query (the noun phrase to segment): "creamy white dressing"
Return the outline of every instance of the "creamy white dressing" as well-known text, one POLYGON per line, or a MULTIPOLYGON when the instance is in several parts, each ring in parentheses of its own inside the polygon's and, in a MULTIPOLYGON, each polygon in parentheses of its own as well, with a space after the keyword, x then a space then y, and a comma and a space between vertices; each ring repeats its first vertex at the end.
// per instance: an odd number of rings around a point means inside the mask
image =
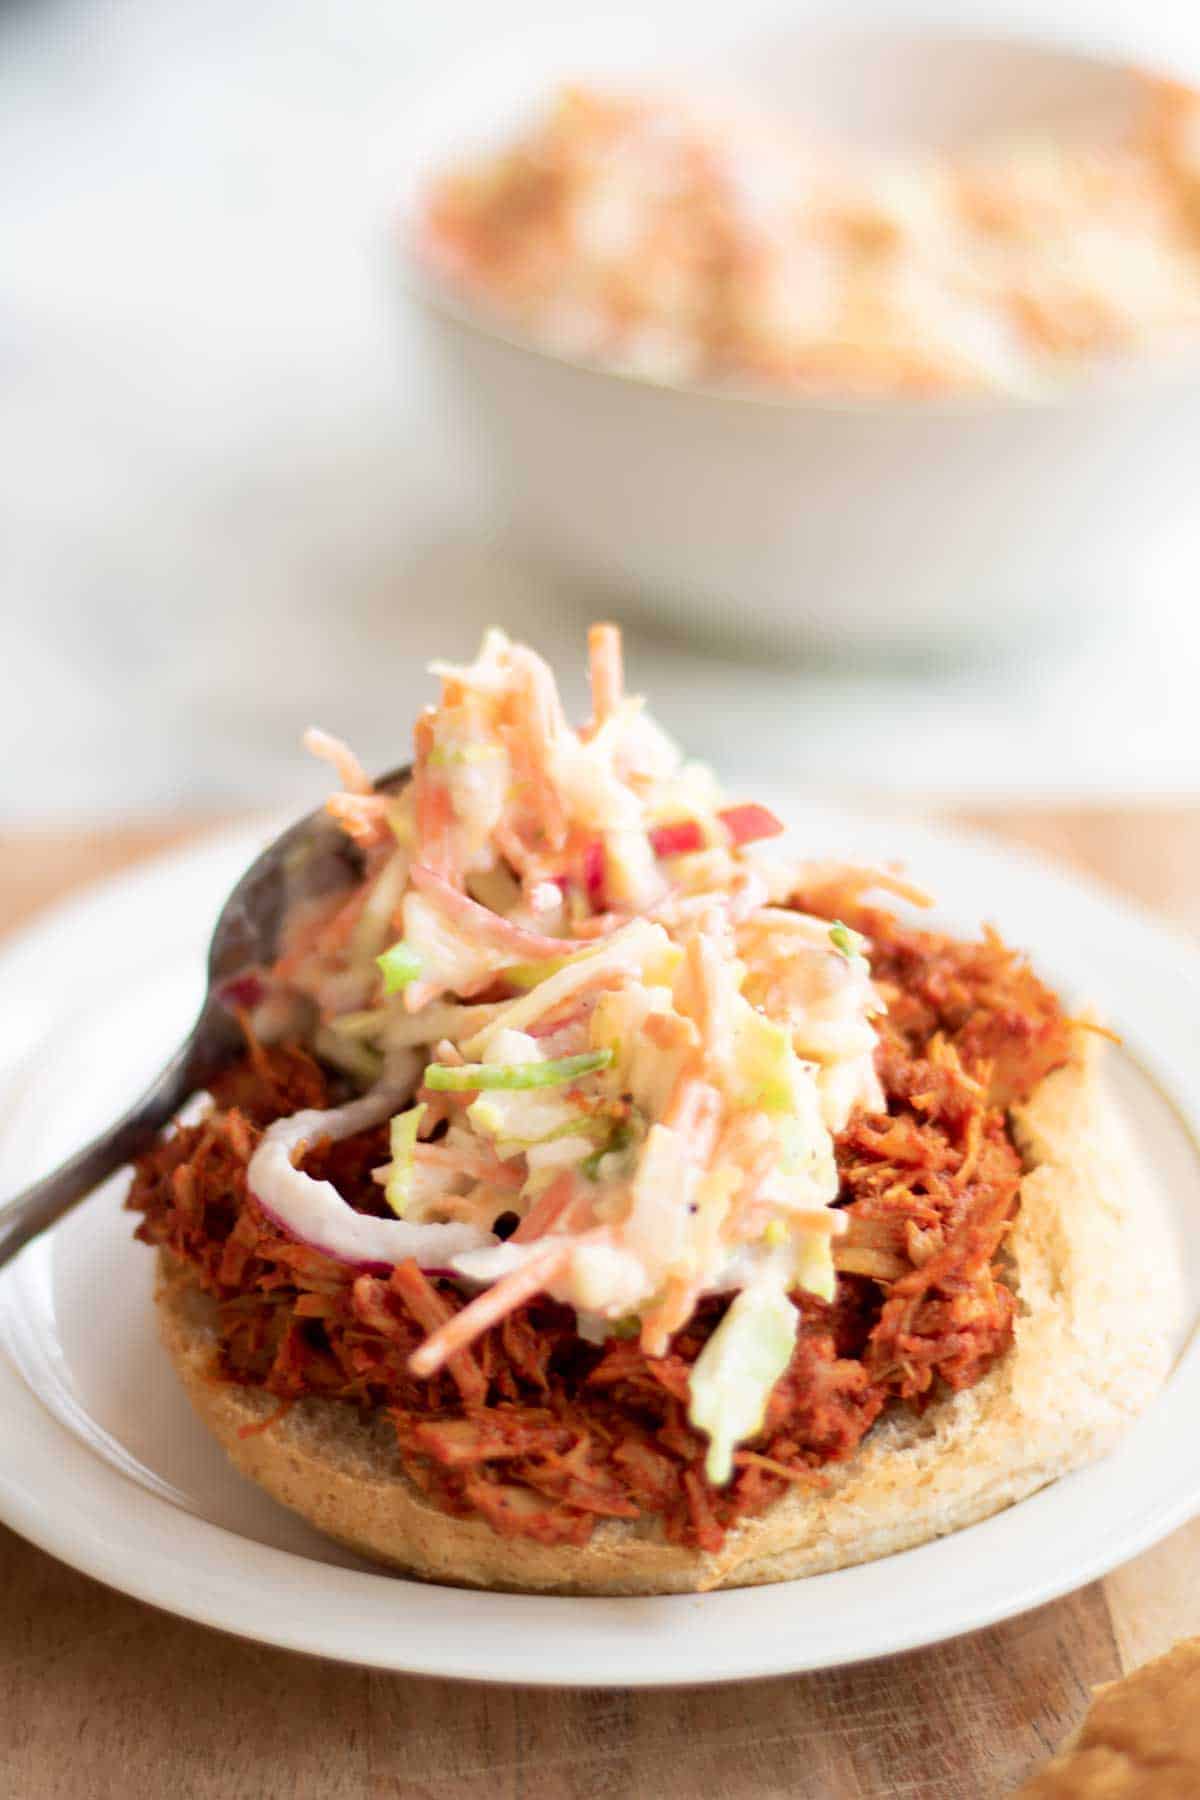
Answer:
POLYGON ((458 1254, 496 1241, 492 1234, 474 1226, 458 1224, 418 1225, 361 1215, 346 1204, 331 1182, 310 1177, 295 1165, 305 1148, 327 1138, 337 1141, 379 1124, 397 1112, 402 1094, 385 1086, 339 1109, 303 1111, 270 1125, 255 1151, 247 1170, 247 1188, 268 1214, 295 1237, 332 1258, 353 1264, 389 1266, 412 1257, 425 1267, 443 1266, 458 1254))
MULTIPOLYGON (((841 1227, 834 1139, 856 1108, 882 1105, 873 1061, 882 1002, 871 981, 868 946, 840 928, 786 909, 787 881, 759 869, 740 847, 713 777, 683 759, 639 704, 622 697, 607 636, 592 676, 600 722, 579 733, 566 723, 549 671, 532 652, 491 631, 475 665, 443 671, 452 702, 424 719, 417 801, 402 810, 410 841, 390 856, 362 913, 376 942, 382 917, 402 936, 406 989, 340 1006, 337 987, 321 988, 319 944, 305 982, 324 1004, 323 1040, 344 1044, 343 1067, 381 1060, 389 1082, 347 1108, 282 1121, 267 1132, 251 1164, 251 1188, 295 1234, 351 1262, 387 1264, 412 1255, 426 1268, 449 1267, 473 1288, 516 1284, 535 1271, 542 1292, 574 1309, 593 1337, 618 1319, 660 1346, 706 1293, 753 1292, 702 1374, 704 1428, 725 1407, 717 1468, 766 1401, 752 1386, 782 1355, 788 1290, 833 1294, 832 1242, 841 1227), (404 1220, 366 1219, 294 1167, 299 1142, 363 1129, 416 1098, 425 1101, 421 1140, 404 1153, 404 1220), (490 1227, 505 1218, 522 1223, 521 1241, 500 1241, 490 1227)), ((741 814, 778 829, 763 808, 739 808, 741 814)))

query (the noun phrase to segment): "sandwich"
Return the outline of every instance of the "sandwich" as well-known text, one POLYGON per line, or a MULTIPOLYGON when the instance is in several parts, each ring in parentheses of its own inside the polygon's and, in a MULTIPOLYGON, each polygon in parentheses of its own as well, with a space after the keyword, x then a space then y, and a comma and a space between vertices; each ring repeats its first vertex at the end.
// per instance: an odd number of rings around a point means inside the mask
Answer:
POLYGON ((1168 1354, 1153 1222, 1137 1160, 1100 1076, 1106 1033, 1062 1001, 994 931, 963 939, 920 919, 929 897, 896 870, 797 858, 767 806, 728 799, 625 691, 619 633, 603 624, 590 632, 591 717, 573 729, 543 659, 493 630, 469 666, 436 666, 441 698, 418 718, 408 778, 377 788, 347 746, 318 732, 308 740, 338 771, 329 809, 350 850, 346 882, 290 907, 277 960, 231 983, 245 1051, 137 1165, 128 1201, 158 1258, 157 1305, 163 1342, 197 1411, 241 1471, 329 1535, 374 1560, 440 1583, 586 1594, 661 1594, 789 1579, 885 1555, 984 1518, 1110 1448, 1162 1381, 1168 1354))
POLYGON ((1092 1703, 1078 1730, 1060 1752, 1013 1795, 1011 1800, 1186 1800, 1200 1791, 1200 1638, 1180 1640, 1167 1652, 1119 1679, 1092 1690, 1092 1703))

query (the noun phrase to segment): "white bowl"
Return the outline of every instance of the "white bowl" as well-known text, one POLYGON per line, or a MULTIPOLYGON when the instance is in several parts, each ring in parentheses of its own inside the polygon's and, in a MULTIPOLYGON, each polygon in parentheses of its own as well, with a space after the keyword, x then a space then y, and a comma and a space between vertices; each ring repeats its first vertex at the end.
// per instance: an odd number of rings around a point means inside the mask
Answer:
MULTIPOLYGON (((462 441, 477 445, 489 483, 521 540, 596 587, 714 634, 859 652, 990 646, 1056 617, 1060 625, 1136 599, 1149 549, 1169 532, 1186 567, 1200 567, 1200 515, 1191 503, 1189 473, 1200 414, 1200 356, 1114 364, 1049 399, 963 398, 934 402, 829 400, 786 393, 661 385, 545 352, 460 301, 408 259, 412 285, 433 331, 448 397, 468 414, 462 441)), ((1105 56, 1012 39, 967 37, 948 31, 851 30, 810 25, 746 36, 669 60, 669 73, 711 83, 715 73, 844 136, 882 144, 943 144, 1049 122, 1060 128, 1117 128, 1135 104, 1135 76, 1105 56)), ((466 152, 503 142, 562 79, 664 73, 661 28, 609 25, 602 34, 540 33, 453 75, 430 97, 409 137, 394 189, 407 235, 428 178, 466 152)))

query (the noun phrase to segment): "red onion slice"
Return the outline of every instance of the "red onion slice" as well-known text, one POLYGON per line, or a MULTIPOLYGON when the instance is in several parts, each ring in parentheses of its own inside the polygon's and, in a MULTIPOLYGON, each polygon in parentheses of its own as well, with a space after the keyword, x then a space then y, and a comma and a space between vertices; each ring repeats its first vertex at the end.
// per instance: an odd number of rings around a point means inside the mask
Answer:
POLYGON ((382 1219, 355 1213, 329 1181, 313 1179, 295 1166, 292 1158, 300 1144, 352 1136, 387 1119, 403 1105, 407 1095, 393 1088, 380 1088, 347 1105, 331 1110, 306 1110, 277 1121, 267 1129, 248 1166, 248 1187, 263 1211, 293 1237, 334 1260, 372 1271, 385 1270, 412 1257, 425 1269, 445 1267, 457 1255, 496 1244, 495 1235, 469 1223, 411 1224, 399 1219, 382 1219))
POLYGON ((232 1010, 240 1008, 251 1011, 260 1005, 266 997, 268 990, 267 980, 260 969, 250 968, 222 982, 217 989, 217 996, 223 1005, 232 1010))

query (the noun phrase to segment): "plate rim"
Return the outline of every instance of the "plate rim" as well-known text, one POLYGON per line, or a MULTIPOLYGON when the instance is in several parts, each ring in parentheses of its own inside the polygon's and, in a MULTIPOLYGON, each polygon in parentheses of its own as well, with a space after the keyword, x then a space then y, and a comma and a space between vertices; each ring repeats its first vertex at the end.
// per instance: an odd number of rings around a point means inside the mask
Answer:
MULTIPOLYGON (((215 1552, 234 1551, 226 1571, 168 1590, 154 1584, 163 1556, 157 1549, 149 1562, 115 1551, 108 1539, 49 1527, 39 1498, 0 1464, 0 1519, 20 1536, 84 1574, 155 1608, 248 1641, 361 1667, 485 1685, 570 1689, 711 1687, 811 1673, 904 1654, 975 1633, 1041 1607, 1099 1579, 1188 1522, 1200 1509, 1200 1492, 1145 1510, 1139 1527, 1065 1572, 1030 1587, 1019 1587, 977 1621, 948 1630, 932 1621, 883 1638, 866 1650, 849 1646, 800 1665, 768 1655, 721 1670, 626 1670, 615 1676, 604 1648, 582 1657, 574 1648, 569 1678, 548 1661, 515 1675, 464 1653, 408 1655, 393 1642, 367 1651, 309 1613, 298 1624, 284 1624, 262 1608, 263 1592, 273 1585, 261 1578, 255 1588, 241 1587, 241 1563, 265 1558, 269 1573, 285 1574, 299 1564, 323 1586, 379 1589, 461 1609, 498 1600, 537 1613, 547 1606, 646 1612, 670 1609, 673 1624, 687 1622, 678 1616, 734 1599, 753 1601, 920 1555, 925 1546, 805 1581, 714 1593, 621 1599, 507 1594, 426 1584, 384 1573, 321 1563, 245 1537, 198 1515, 181 1512, 91 1453, 42 1406, 4 1354, 0 1355, 0 1408, 6 1423, 23 1413, 33 1432, 42 1437, 59 1474, 74 1462, 117 1504, 132 1494, 140 1511, 170 1514, 173 1527, 215 1552)), ((1200 1343, 1193 1339, 1170 1376, 1176 1382, 1188 1364, 1192 1387, 1200 1394, 1200 1343)), ((1035 1503, 1046 1488, 969 1530, 977 1532, 1035 1503)), ((1075 1479, 1068 1474, 1049 1487, 1065 1487, 1075 1479)))
MULTIPOLYGON (((688 1608, 714 1612, 737 1595, 744 1610, 766 1597, 799 1592, 858 1572, 848 1569, 794 1583, 701 1596, 574 1600, 439 1587, 381 1573, 326 1564, 244 1536, 201 1515, 186 1513, 101 1459, 59 1421, 26 1382, 6 1351, 0 1355, 0 1437, 18 1449, 22 1414, 45 1462, 60 1468, 69 1460, 107 1506, 110 1521, 156 1509, 160 1528, 182 1538, 181 1553, 197 1547, 239 1574, 233 1583, 184 1577, 163 1585, 161 1552, 107 1532, 76 1530, 26 1478, 16 1456, 0 1457, 0 1519, 38 1546, 96 1579, 159 1608, 253 1641, 362 1666, 483 1683, 559 1687, 638 1687, 703 1686, 774 1677, 903 1653, 995 1624, 1069 1593, 1141 1552, 1200 1511, 1200 1467, 1165 1500, 1159 1494, 1113 1542, 1098 1542, 1087 1559, 1029 1586, 1016 1582, 1009 1598, 988 1605, 985 1616, 947 1624, 935 1608, 926 1619, 860 1647, 845 1641, 816 1660, 763 1651, 724 1668, 626 1667, 615 1673, 604 1632, 575 1634, 566 1680, 551 1648, 538 1667, 524 1663, 517 1674, 473 1654, 469 1641, 407 1654, 404 1638, 352 1643, 320 1613, 262 1607, 262 1588, 272 1591, 301 1565, 309 1589, 348 1585, 395 1595, 398 1619, 407 1600, 419 1610, 440 1606, 451 1617, 488 1602, 508 1601, 497 1617, 517 1606, 532 1620, 546 1609, 587 1606, 596 1622, 615 1609, 685 1621, 688 1608), (240 1564, 257 1563, 259 1593, 245 1583, 240 1564)), ((0 947, 0 992, 16 969, 30 965, 64 928, 142 903, 158 888, 251 852, 272 822, 259 820, 215 830, 139 863, 45 909, 0 947)), ((1103 907, 1112 922, 1152 936, 1159 950, 1185 955, 1200 983, 1200 949, 1183 933, 1116 889, 978 831, 940 827, 884 809, 804 807, 838 825, 892 826, 906 848, 921 840, 1023 868, 1027 875, 1103 907)), ((1200 1396, 1200 1344, 1194 1334, 1177 1358, 1168 1381, 1200 1396)), ((0 1070, 0 1111, 45 1046, 44 1036, 21 1062, 0 1070)), ((1028 1512, 1043 1495, 1072 1483, 1070 1475, 970 1531, 1028 1512)), ((1200 1113, 1168 1085, 1166 1097, 1195 1137, 1200 1113)), ((898 1559, 886 1558, 858 1569, 883 1570, 898 1559)))

